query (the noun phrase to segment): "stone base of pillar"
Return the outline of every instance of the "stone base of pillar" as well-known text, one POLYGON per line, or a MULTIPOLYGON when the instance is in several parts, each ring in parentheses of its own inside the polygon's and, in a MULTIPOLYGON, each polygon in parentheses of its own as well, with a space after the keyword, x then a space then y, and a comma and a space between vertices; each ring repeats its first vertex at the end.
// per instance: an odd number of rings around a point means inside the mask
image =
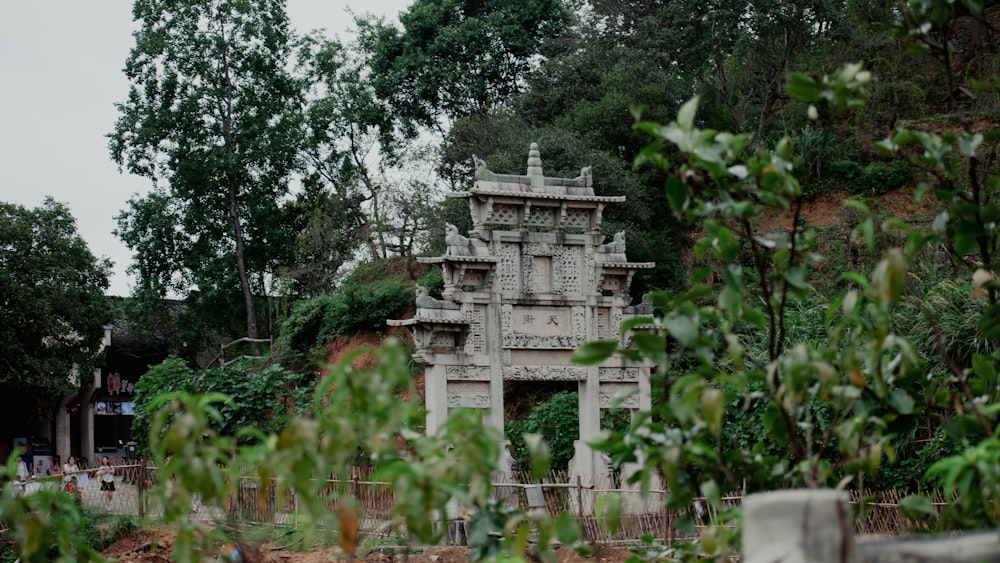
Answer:
POLYGON ((822 563, 851 563, 856 562, 853 514, 847 493, 833 490, 782 490, 749 495, 743 499, 743 528, 742 537, 743 561, 747 563, 801 562, 822 563))

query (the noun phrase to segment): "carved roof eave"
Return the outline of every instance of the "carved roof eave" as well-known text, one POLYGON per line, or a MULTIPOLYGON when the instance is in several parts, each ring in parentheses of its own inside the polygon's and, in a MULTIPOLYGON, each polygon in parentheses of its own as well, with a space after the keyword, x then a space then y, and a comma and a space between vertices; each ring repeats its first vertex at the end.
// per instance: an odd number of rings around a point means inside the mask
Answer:
POLYGON ((596 261, 596 266, 607 269, 611 268, 630 269, 649 269, 655 267, 655 262, 634 262, 596 261))
POLYGON ((427 316, 421 316, 419 308, 416 315, 413 318, 396 320, 392 319, 386 319, 387 326, 402 327, 407 327, 421 325, 439 325, 466 326, 472 323, 466 319, 454 318, 443 318, 439 316, 425 317, 427 316))
POLYGON ((494 264, 499 263, 499 258, 491 256, 463 256, 446 254, 438 257, 417 257, 418 263, 427 264, 458 263, 471 263, 494 264))
POLYGON ((463 198, 467 198, 473 195, 488 198, 500 198, 560 201, 568 201, 586 203, 620 203, 626 201, 626 196, 601 196, 579 195, 568 195, 532 192, 527 192, 500 190, 484 190, 475 188, 468 191, 462 192, 448 192, 447 197, 463 198))

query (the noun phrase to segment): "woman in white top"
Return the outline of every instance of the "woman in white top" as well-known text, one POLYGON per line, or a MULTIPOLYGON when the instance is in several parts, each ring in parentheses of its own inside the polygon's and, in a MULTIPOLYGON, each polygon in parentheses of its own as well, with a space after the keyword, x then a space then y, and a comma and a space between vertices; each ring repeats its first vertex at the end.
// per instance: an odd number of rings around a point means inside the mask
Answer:
POLYGON ((63 464, 63 480, 66 484, 76 478, 79 468, 74 457, 70 456, 65 464, 63 464))
POLYGON ((108 456, 103 456, 100 461, 100 466, 96 473, 97 477, 100 482, 100 489, 105 492, 106 503, 112 501, 113 492, 115 491, 114 474, 114 469, 110 464, 108 456))

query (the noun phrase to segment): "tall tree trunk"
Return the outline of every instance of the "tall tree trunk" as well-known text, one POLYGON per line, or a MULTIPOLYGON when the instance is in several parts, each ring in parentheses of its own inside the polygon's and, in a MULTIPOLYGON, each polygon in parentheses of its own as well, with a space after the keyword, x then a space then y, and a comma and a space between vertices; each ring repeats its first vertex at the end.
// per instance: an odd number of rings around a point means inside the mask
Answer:
MULTIPOLYGON (((222 84, 225 89, 225 106, 223 114, 223 132, 226 160, 226 177, 229 199, 229 211, 232 222, 235 242, 235 250, 238 274, 245 303, 247 326, 247 337, 254 340, 258 339, 257 321, 254 300, 250 285, 245 262, 245 242, 238 205, 238 183, 234 167, 233 141, 232 134, 232 93, 233 87, 229 71, 227 51, 228 47, 224 25, 220 24, 220 32, 222 40, 222 84)), ((253 354, 257 356, 261 355, 261 346, 255 340, 252 344, 253 354)))

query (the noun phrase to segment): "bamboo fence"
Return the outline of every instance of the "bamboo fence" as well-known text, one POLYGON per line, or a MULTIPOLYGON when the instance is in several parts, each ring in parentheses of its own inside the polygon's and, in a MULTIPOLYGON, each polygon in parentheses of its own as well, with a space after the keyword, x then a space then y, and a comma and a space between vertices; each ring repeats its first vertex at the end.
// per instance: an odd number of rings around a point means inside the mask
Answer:
MULTIPOLYGON (((646 537, 669 543, 695 535, 717 515, 717 510, 706 502, 680 510, 665 508, 666 490, 651 490, 645 498, 636 490, 623 485, 615 478, 606 483, 588 484, 577 478, 572 480, 566 471, 550 471, 540 483, 533 483, 526 473, 517 473, 509 479, 493 483, 494 497, 509 506, 523 509, 543 508, 552 515, 568 512, 578 521, 582 540, 601 543, 634 542, 646 537), (622 499, 621 524, 612 532, 595 513, 600 497, 615 493, 622 499), (529 502, 529 489, 539 492, 544 504, 529 502), (678 521, 687 521, 687 526, 677 526, 678 521)), ((368 467, 354 467, 347 475, 329 476, 321 493, 331 511, 335 511, 346 498, 360 509, 362 533, 369 536, 393 537, 399 535, 400 529, 392 514, 394 495, 389 483, 373 479, 375 469, 368 467)), ((205 507, 196 501, 191 511, 194 517, 207 520, 234 519, 250 523, 293 524, 297 521, 297 505, 294 492, 280 497, 276 483, 271 482, 264 491, 258 489, 252 468, 246 468, 225 507, 205 507)), ((108 513, 158 517, 157 509, 143 493, 156 482, 156 467, 137 464, 116 465, 116 490, 110 502, 89 470, 80 472, 84 485, 79 488, 80 504, 89 510, 108 513)), ((900 509, 900 500, 909 493, 893 490, 849 491, 856 509, 855 525, 858 534, 895 536, 930 528, 927 524, 906 519, 900 509)), ((736 508, 741 504, 742 494, 734 493, 722 497, 722 509, 736 508)), ((62 476, 40 479, 37 486, 63 486, 62 476)), ((935 507, 947 505, 946 497, 939 491, 931 494, 935 507)), ((6 530, 0 520, 0 533, 6 530)))

